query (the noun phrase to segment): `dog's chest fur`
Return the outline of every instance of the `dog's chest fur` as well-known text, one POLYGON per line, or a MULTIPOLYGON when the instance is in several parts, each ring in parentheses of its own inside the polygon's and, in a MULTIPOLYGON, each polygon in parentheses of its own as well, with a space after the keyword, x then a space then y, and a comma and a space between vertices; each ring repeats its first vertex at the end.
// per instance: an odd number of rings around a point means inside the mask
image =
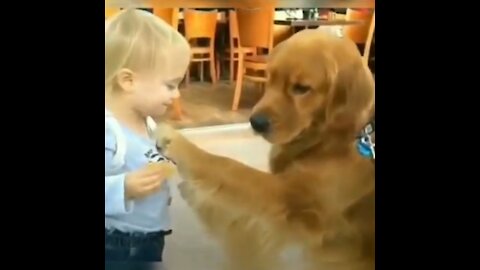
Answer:
POLYGON ((279 146, 273 145, 270 151, 269 161, 270 171, 273 173, 278 173, 284 170, 287 165, 291 163, 292 159, 292 157, 288 155, 288 153, 284 151, 281 150, 283 149, 279 146))
POLYGON ((273 145, 270 151, 269 156, 269 164, 271 173, 275 174, 280 173, 284 171, 288 168, 295 162, 299 162, 300 159, 308 159, 308 152, 313 149, 307 149, 281 146, 277 145, 273 145))
POLYGON ((269 161, 270 171, 275 174, 283 172, 286 169, 295 161, 298 161, 298 157, 301 151, 295 151, 295 149, 291 149, 276 145, 273 145, 270 151, 269 157, 269 161))

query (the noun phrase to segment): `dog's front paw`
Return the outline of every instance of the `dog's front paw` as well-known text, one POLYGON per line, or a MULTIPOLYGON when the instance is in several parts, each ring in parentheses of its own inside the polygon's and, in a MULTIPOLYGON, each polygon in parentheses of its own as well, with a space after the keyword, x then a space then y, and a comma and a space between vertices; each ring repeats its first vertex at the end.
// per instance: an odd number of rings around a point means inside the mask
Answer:
POLYGON ((157 148, 159 148, 163 153, 167 153, 169 148, 174 141, 181 136, 180 133, 171 126, 167 124, 161 123, 157 125, 157 126, 154 133, 154 138, 156 141, 157 148))
POLYGON ((164 155, 172 160, 177 163, 177 166, 184 165, 180 167, 182 167, 185 169, 187 165, 185 164, 190 164, 195 161, 202 160, 201 156, 203 152, 201 151, 178 131, 170 125, 164 124, 163 123, 158 125, 154 133, 155 138, 158 150, 164 155))

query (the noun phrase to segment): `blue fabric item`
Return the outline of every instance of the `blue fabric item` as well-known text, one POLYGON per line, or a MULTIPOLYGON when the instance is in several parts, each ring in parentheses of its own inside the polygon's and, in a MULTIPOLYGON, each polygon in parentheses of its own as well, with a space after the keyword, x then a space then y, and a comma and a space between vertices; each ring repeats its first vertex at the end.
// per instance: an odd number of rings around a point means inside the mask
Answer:
POLYGON ((363 139, 359 139, 357 143, 357 149, 361 155, 367 158, 373 158, 373 153, 370 145, 362 140, 363 139))

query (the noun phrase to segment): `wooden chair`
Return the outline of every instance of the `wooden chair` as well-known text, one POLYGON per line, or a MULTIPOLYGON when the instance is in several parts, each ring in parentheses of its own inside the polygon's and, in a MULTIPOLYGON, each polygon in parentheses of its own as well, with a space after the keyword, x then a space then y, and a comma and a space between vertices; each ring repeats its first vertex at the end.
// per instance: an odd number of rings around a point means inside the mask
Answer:
MULTIPOLYGON (((212 83, 216 83, 217 74, 215 68, 215 53, 214 49, 215 45, 215 38, 217 22, 217 10, 211 11, 199 11, 190 9, 186 9, 183 11, 184 19, 185 35, 188 41, 190 42, 192 51, 192 62, 196 62, 200 63, 200 78, 203 82, 203 62, 209 62, 210 68, 210 74, 212 83), (208 46, 201 46, 196 43, 200 39, 208 39, 208 46)), ((189 83, 189 71, 187 71, 186 82, 187 86, 189 83)))
POLYGON ((273 47, 274 47, 278 44, 286 40, 292 36, 293 34, 292 27, 287 25, 274 25, 273 36, 273 47))
MULTIPOLYGON (((346 20, 358 21, 362 21, 364 23, 357 25, 350 25, 344 26, 343 32, 345 37, 347 37, 354 41, 357 44, 363 46, 363 55, 365 55, 367 51, 366 45, 368 40, 371 23, 373 18, 373 14, 370 10, 366 10, 360 9, 361 10, 353 9, 347 9, 346 20)), ((369 51, 370 46, 367 50, 369 51)))
POLYGON ((107 19, 113 16, 119 12, 120 12, 121 9, 117 7, 111 7, 109 6, 110 2, 110 0, 105 0, 105 19, 107 19))
POLYGON ((106 7, 105 8, 105 18, 107 19, 115 15, 122 10, 120 8, 106 7))
POLYGON ((179 8, 164 8, 156 7, 159 5, 154 3, 158 3, 158 1, 152 1, 153 13, 157 16, 161 18, 172 26, 174 29, 178 30, 179 18, 179 8))
POLYGON ((256 53, 256 48, 251 47, 251 48, 244 47, 240 47, 239 35, 238 28, 238 23, 236 11, 232 10, 229 10, 229 14, 228 18, 229 22, 229 49, 228 47, 224 53, 227 55, 222 55, 222 53, 218 53, 217 58, 217 68, 216 66, 217 74, 217 80, 220 80, 220 70, 221 72, 220 62, 225 60, 229 61, 229 71, 230 81, 233 82, 235 77, 235 63, 238 62, 239 57, 239 53, 248 54, 252 54, 256 53))
POLYGON ((267 57, 273 46, 274 7, 264 6, 265 7, 253 8, 237 9, 237 15, 240 47, 251 47, 256 48, 257 52, 254 56, 239 54, 239 60, 237 78, 232 106, 232 110, 237 110, 239 103, 242 89, 243 79, 246 79, 255 82, 263 83, 266 82, 266 69, 267 57), (264 52, 257 53, 262 50, 264 52))
MULTIPOLYGON (((169 24, 175 29, 178 30, 179 16, 179 9, 177 8, 162 8, 158 7, 156 3, 158 3, 157 1, 153 1, 151 2, 153 9, 153 14, 154 14, 169 24)), ((172 106, 174 111, 173 118, 177 120, 181 119, 183 114, 182 111, 180 100, 180 98, 176 98, 178 99, 174 99, 172 106)))
POLYGON ((371 50, 372 42, 374 42, 375 26, 375 11, 374 9, 368 32, 366 43, 365 45, 363 58, 364 62, 368 64, 370 58, 369 58, 371 50))

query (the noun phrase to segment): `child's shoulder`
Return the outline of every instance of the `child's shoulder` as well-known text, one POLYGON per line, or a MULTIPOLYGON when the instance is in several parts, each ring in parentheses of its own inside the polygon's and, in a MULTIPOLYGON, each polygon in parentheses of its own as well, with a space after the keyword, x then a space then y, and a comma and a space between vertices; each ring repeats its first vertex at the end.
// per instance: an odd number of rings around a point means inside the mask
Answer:
MULTIPOLYGON (((127 127, 119 121, 110 113, 107 114, 107 110, 106 109, 105 120, 105 143, 106 147, 113 147, 117 144, 122 143, 127 143, 127 141, 129 145, 135 145, 136 147, 140 147, 143 145, 150 147, 154 142, 151 138, 147 138, 138 134, 127 127)), ((150 133, 155 127, 155 122, 153 119, 147 118, 146 122, 150 133)))
POLYGON ((117 144, 121 141, 126 139, 125 136, 121 123, 114 117, 112 113, 105 109, 105 148, 112 149, 110 150, 115 150, 117 144))

